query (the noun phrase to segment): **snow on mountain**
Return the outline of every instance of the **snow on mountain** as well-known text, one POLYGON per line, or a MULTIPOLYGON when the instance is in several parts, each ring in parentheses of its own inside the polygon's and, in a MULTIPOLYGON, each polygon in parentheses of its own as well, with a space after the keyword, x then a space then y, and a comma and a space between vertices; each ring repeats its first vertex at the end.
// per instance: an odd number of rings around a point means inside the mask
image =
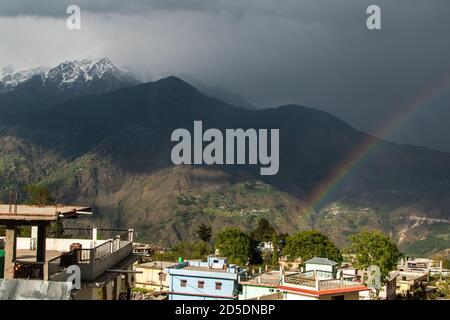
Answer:
POLYGON ((0 90, 3 87, 3 91, 9 90, 14 88, 19 84, 31 78, 36 75, 44 75, 49 69, 49 67, 40 67, 23 70, 15 71, 13 67, 9 66, 4 68, 0 71, 0 82, 3 86, 0 86, 0 90))
POLYGON ((123 69, 119 69, 107 58, 97 58, 95 59, 88 59, 69 61, 65 61, 52 68, 48 67, 39 67, 26 70, 21 70, 17 71, 10 67, 3 68, 0 72, 0 91, 7 91, 13 89, 20 84, 30 79, 35 76, 41 76, 45 84, 50 85, 55 85, 62 88, 66 88, 74 86, 79 83, 87 83, 98 80, 136 81, 130 72, 123 69))

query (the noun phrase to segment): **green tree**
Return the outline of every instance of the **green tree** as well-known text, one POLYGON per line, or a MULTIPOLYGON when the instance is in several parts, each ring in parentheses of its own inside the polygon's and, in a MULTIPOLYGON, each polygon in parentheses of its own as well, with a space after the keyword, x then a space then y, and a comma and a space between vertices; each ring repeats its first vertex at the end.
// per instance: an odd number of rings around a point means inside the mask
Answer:
POLYGON ((225 228, 217 235, 216 242, 216 246, 219 250, 221 255, 227 257, 230 262, 241 265, 246 265, 252 256, 252 243, 251 239, 248 235, 237 228, 225 228))
POLYGON ((192 242, 188 241, 180 241, 174 245, 170 250, 164 253, 155 253, 153 258, 156 260, 172 261, 176 262, 178 259, 178 257, 182 257, 184 259, 203 259, 214 251, 211 245, 205 242, 201 241, 192 242))
POLYGON ((350 252, 355 255, 355 267, 366 269, 371 265, 376 265, 380 268, 382 279, 380 279, 384 282, 390 271, 395 269, 400 258, 401 254, 396 245, 391 239, 385 236, 382 232, 374 230, 364 230, 349 237, 351 242, 349 249, 350 252))
POLYGON ((337 262, 342 262, 342 256, 340 251, 329 238, 314 230, 309 230, 300 232, 292 236, 287 237, 285 246, 282 252, 286 256, 291 260, 298 258, 300 258, 305 261, 314 257, 321 257, 330 259, 337 262))
POLYGON ((258 220, 258 223, 256 229, 252 231, 251 236, 251 238, 259 242, 267 242, 272 240, 273 236, 276 232, 272 225, 271 225, 267 219, 263 218, 262 218, 258 220))
MULTIPOLYGON (((31 184, 24 187, 24 191, 26 192, 26 204, 31 205, 37 205, 42 206, 51 205, 55 204, 55 200, 48 189, 44 186, 39 184, 31 184)), ((62 221, 58 220, 51 223, 47 231, 48 236, 54 238, 64 238, 68 236, 65 234, 64 227, 62 221)), ((19 227, 19 236, 31 236, 31 231, 26 227, 19 227)))
POLYGON ((254 249, 252 260, 255 263, 263 263, 269 265, 277 266, 279 258, 280 250, 280 243, 281 239, 275 228, 271 225, 267 219, 263 218, 258 220, 257 226, 250 234, 252 241, 254 249), (265 250, 261 251, 256 249, 262 242, 272 242, 273 251, 265 250))
POLYGON ((47 205, 51 205, 55 203, 55 200, 46 187, 38 184, 32 184, 25 186, 24 190, 26 193, 26 204, 31 205, 39 205, 43 206, 47 205))
POLYGON ((274 266, 278 266, 279 262, 280 254, 281 250, 280 245, 281 240, 279 236, 277 234, 273 234, 272 237, 271 241, 273 245, 273 251, 271 257, 271 265, 274 266))
POLYGON ((197 234, 200 239, 204 242, 210 242, 212 235, 212 227, 203 223, 198 227, 197 232, 197 234))
POLYGON ((17 236, 20 237, 31 237, 31 226, 18 226, 17 229, 17 236))
POLYGON ((53 238, 65 238, 69 237, 65 234, 65 230, 63 224, 61 220, 57 220, 57 221, 51 223, 47 231, 47 236, 53 238))

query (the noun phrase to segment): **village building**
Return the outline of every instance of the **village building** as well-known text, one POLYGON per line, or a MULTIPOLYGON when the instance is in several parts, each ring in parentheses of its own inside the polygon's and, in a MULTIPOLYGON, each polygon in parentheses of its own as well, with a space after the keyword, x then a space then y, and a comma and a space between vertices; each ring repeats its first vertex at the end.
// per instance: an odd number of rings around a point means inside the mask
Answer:
MULTIPOLYGON (((91 300, 100 299, 113 300, 118 299, 122 290, 130 294, 134 276, 132 269, 133 264, 140 256, 133 254, 133 230, 124 230, 120 233, 108 239, 100 240, 97 236, 97 229, 92 229, 90 239, 56 238, 48 238, 46 231, 50 224, 61 219, 74 219, 81 215, 91 213, 91 209, 87 207, 73 206, 34 206, 10 204, 0 206, 0 224, 6 226, 3 275, 5 279, 0 279, 4 288, 11 288, 10 292, 2 292, 2 298, 13 299, 18 296, 23 296, 23 291, 30 291, 31 287, 40 288, 54 287, 54 292, 64 291, 69 287, 70 295, 65 294, 63 298, 91 300), (72 273, 66 271, 72 266, 77 266, 80 271, 80 288, 74 288, 69 280, 72 273), (18 226, 31 226, 31 237, 18 237, 18 226)), ((48 298, 45 293, 36 292, 36 296, 28 298, 48 298)))
POLYGON ((169 276, 165 270, 165 268, 169 268, 175 264, 173 262, 161 261, 152 261, 140 264, 136 264, 133 269, 137 272, 135 276, 135 285, 137 288, 141 288, 163 293, 169 291, 169 276))
POLYGON ((245 274, 240 277, 240 287, 239 300, 278 300, 282 298, 279 287, 281 283, 282 279, 282 273, 279 271, 271 271, 255 274, 245 274))
POLYGON ((422 273, 429 273, 432 275, 437 275, 450 276, 450 270, 443 268, 443 260, 435 260, 427 258, 422 258, 406 257, 401 259, 398 265, 397 269, 400 271, 406 271, 422 273))
POLYGON ((370 289, 363 284, 362 277, 356 274, 346 274, 343 272, 338 272, 337 263, 328 259, 316 257, 305 262, 304 269, 293 271, 286 271, 282 267, 280 271, 272 271, 250 275, 244 274, 241 278, 241 283, 242 289, 239 298, 245 300, 359 300, 359 293, 370 289))
POLYGON ((398 274, 396 282, 396 294, 401 297, 405 298, 409 298, 417 295, 419 290, 427 297, 436 290, 436 287, 428 286, 428 281, 429 273, 424 272, 412 271, 397 271, 396 273, 398 274))
POLYGON ((238 284, 240 275, 242 271, 238 266, 228 263, 226 259, 215 255, 207 256, 207 261, 193 260, 179 263, 165 269, 169 277, 169 300, 238 300, 239 287, 238 284))
POLYGON ((359 300, 359 292, 370 290, 364 284, 361 276, 352 274, 348 275, 342 272, 337 275, 337 263, 328 259, 316 257, 305 262, 304 272, 300 272, 292 274, 284 274, 282 278, 282 282, 279 288, 283 291, 283 299, 288 300, 359 300))

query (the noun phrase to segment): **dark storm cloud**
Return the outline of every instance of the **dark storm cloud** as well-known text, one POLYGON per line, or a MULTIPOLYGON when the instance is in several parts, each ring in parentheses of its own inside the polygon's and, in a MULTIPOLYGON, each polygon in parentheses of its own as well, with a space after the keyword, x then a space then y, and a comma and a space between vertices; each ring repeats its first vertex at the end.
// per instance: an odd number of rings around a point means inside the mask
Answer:
POLYGON ((75 0, 77 1, 69 0, 3 0, 0 4, 0 15, 10 16, 27 15, 46 16, 57 17, 65 14, 65 8, 70 5, 74 4, 79 6, 84 9, 94 13, 119 13, 123 14, 144 13, 149 10, 156 9, 172 9, 195 10, 200 10, 210 6, 218 1, 212 0, 183 0, 179 1, 175 0, 129 0, 125 1, 121 0, 75 0))
MULTIPOLYGON (((417 99, 421 92, 431 90, 450 70, 450 25, 447 17, 450 10, 450 0, 339 0, 155 0, 151 1, 93 0, 1 0, 0 6, 0 26, 9 32, 2 37, 4 46, 0 52, 0 62, 35 64, 53 63, 59 60, 90 55, 105 55, 142 73, 150 73, 156 76, 173 73, 187 73, 207 83, 218 85, 243 95, 254 104, 263 107, 294 103, 323 109, 339 116, 358 128, 374 131, 400 110, 417 99), (70 4, 78 4, 87 15, 83 22, 83 31, 71 33, 64 29, 65 8, 70 4), (382 10, 382 31, 368 31, 365 26, 367 6, 371 4, 379 4, 382 10)), ((443 98, 442 104, 449 104, 448 98, 443 98)), ((410 133, 403 131, 403 136, 413 137, 410 133)))

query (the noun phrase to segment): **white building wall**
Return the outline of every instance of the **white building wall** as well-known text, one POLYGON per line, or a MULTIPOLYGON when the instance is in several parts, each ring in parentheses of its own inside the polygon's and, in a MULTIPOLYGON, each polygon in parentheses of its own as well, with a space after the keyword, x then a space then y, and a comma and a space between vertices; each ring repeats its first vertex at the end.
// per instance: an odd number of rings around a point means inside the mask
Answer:
POLYGON ((275 288, 249 285, 244 284, 242 289, 242 293, 239 296, 239 300, 245 300, 257 298, 263 296, 269 295, 277 292, 275 288))
MULTIPOLYGON (((46 250, 52 250, 57 251, 66 252, 70 250, 70 245, 74 243, 80 243, 83 249, 89 249, 102 244, 109 240, 98 240, 94 241, 89 239, 75 239, 67 238, 69 239, 51 238, 46 238, 46 250)), ((17 237, 17 250, 33 250, 32 239, 28 237, 17 237)))
POLYGON ((284 295, 284 300, 318 300, 318 298, 317 297, 304 295, 291 293, 290 294, 289 292, 284 295))
POLYGON ((314 264, 307 263, 305 266, 305 271, 321 270, 322 271, 333 272, 333 267, 328 265, 324 265, 314 264))

